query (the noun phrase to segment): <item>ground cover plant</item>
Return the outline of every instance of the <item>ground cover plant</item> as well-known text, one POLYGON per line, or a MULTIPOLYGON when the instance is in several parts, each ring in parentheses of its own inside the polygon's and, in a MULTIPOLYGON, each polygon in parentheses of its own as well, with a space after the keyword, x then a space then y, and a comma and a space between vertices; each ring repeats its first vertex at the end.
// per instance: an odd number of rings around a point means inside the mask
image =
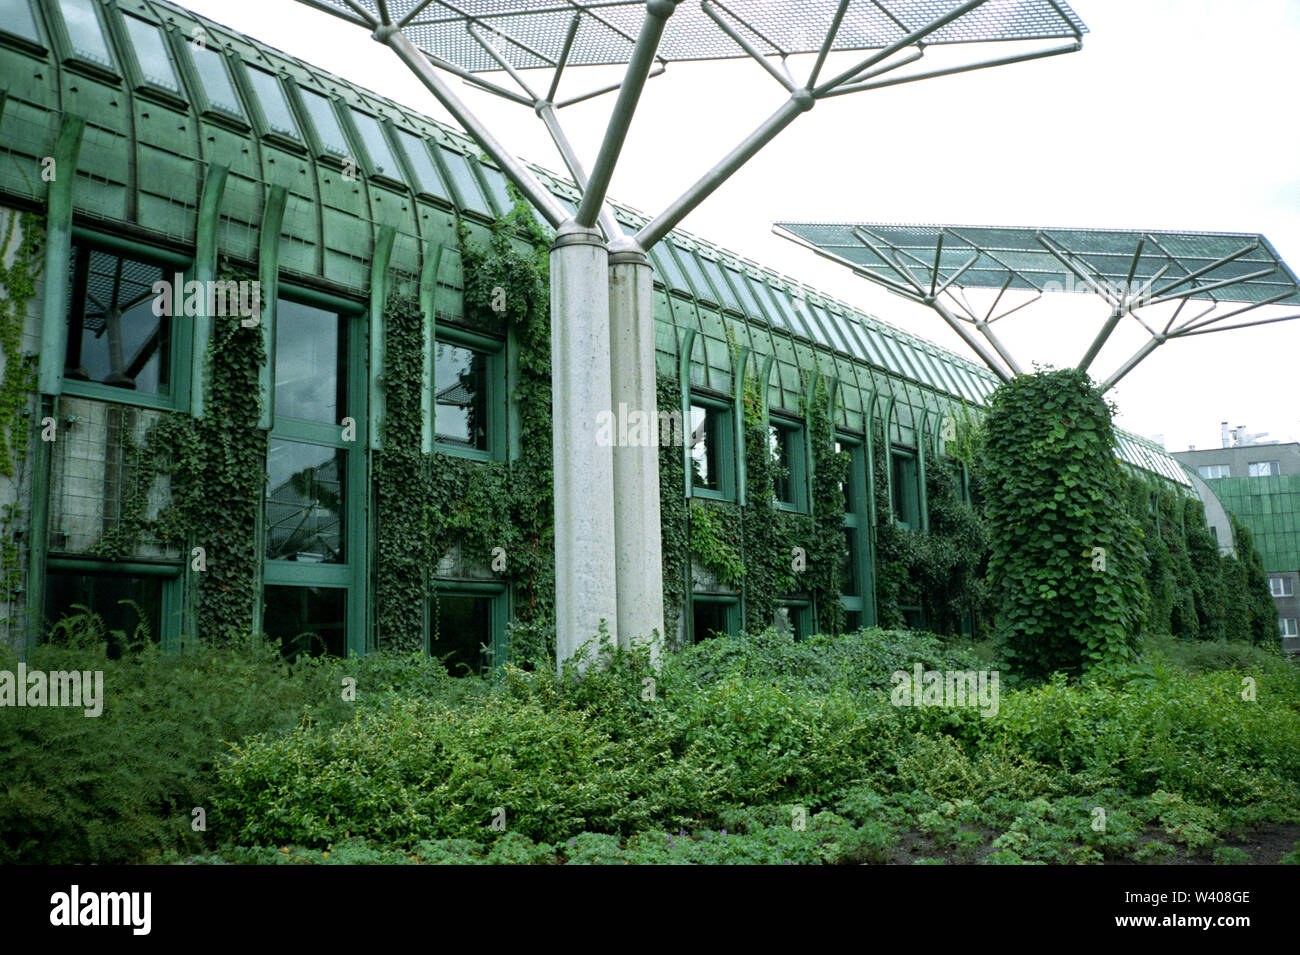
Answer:
POLYGON ((581 680, 507 667, 486 678, 450 678, 438 662, 415 655, 285 662, 252 642, 166 654, 150 648, 109 660, 106 636, 84 620, 26 661, 31 668, 104 670, 105 702, 100 718, 54 707, 9 709, 0 725, 0 859, 6 862, 383 863, 718 864, 1284 862, 1300 859, 1300 673, 1269 651, 1247 645, 1147 638, 1134 663, 1002 688, 996 716, 971 707, 893 705, 896 670, 974 671, 998 665, 989 646, 904 631, 869 630, 796 642, 774 632, 712 640, 668 656, 658 673, 638 654, 609 654, 581 680))

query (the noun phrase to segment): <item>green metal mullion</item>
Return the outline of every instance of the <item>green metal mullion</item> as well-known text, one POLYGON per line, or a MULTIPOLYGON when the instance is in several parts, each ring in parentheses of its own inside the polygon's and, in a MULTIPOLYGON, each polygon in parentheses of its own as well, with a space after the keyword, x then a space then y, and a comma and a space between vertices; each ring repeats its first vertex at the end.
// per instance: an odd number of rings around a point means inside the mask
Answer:
POLYGON ((282 185, 272 185, 268 190, 262 217, 258 244, 260 293, 262 308, 260 327, 266 361, 259 371, 260 429, 270 430, 274 423, 273 393, 274 383, 276 327, 278 312, 278 290, 279 252, 281 228, 287 200, 287 189, 282 185))
POLYGON ((930 412, 923 408, 921 412, 921 420, 917 438, 918 484, 918 508, 920 516, 920 523, 922 531, 928 531, 928 498, 926 486, 926 451, 925 447, 926 437, 925 433, 929 423, 930 412))
MULTIPOLYGON (((424 454, 432 454, 434 441, 433 403, 436 306, 436 286, 444 247, 430 239, 425 245, 421 271, 419 300, 423 321, 421 416, 422 426, 421 449, 424 454)), ((518 440, 517 427, 510 427, 512 443, 518 440)), ((514 394, 514 384, 507 385, 509 393, 514 394)))
POLYGON ((35 452, 31 498, 30 540, 28 557, 26 650, 30 652, 39 642, 44 620, 45 582, 46 560, 48 544, 49 498, 51 459, 51 442, 41 440, 40 433, 43 429, 42 421, 49 416, 58 422, 60 399, 58 395, 50 396, 42 395, 37 398, 40 412, 32 423, 35 452))
POLYGON ((892 394, 886 400, 883 416, 884 444, 885 446, 883 450, 886 456, 886 482, 888 518, 891 522, 895 519, 892 494, 892 462, 893 448, 892 437, 890 433, 896 396, 892 394))
MULTIPOLYGON (((229 172, 229 166, 214 163, 209 166, 204 181, 199 207, 196 232, 196 252, 194 262, 194 279, 206 285, 216 279, 217 253, 217 233, 220 207, 229 172)), ((190 409, 192 417, 201 418, 205 415, 207 385, 204 375, 208 347, 211 335, 211 317, 206 315, 206 304, 200 314, 193 319, 193 335, 191 345, 191 390, 190 409)))
MULTIPOLYGON (((361 405, 365 400, 368 382, 372 400, 380 372, 368 361, 361 335, 353 331, 360 323, 360 317, 352 313, 348 338, 348 413, 357 423, 357 435, 347 454, 347 485, 348 497, 346 510, 350 579, 346 603, 348 653, 362 656, 368 651, 373 631, 370 569, 370 554, 374 542, 369 520, 372 456, 367 453, 366 416, 361 405)), ((381 328, 385 303, 388 258, 395 233, 390 227, 383 227, 390 231, 385 242, 382 229, 375 258, 383 258, 381 269, 372 264, 371 304, 370 319, 373 327, 377 314, 381 328)), ((372 336, 370 343, 370 355, 373 360, 375 344, 372 336)), ((378 440, 371 434, 370 442, 378 440)))
POLYGON ((682 328, 683 335, 679 345, 678 366, 679 385, 681 393, 683 423, 684 493, 689 502, 692 492, 692 443, 687 434, 691 420, 690 410, 691 404, 690 366, 694 341, 698 333, 693 328, 682 328))
POLYGON ((384 314, 387 298, 387 276, 389 262, 396 235, 395 227, 388 225, 379 226, 375 239, 371 263, 370 280, 369 394, 370 406, 369 446, 376 450, 380 447, 385 403, 383 387, 385 341, 384 314))
POLYGON ((733 414, 732 443, 736 450, 734 476, 736 499, 739 506, 745 506, 747 498, 747 472, 744 466, 743 443, 743 399, 745 375, 751 352, 750 346, 740 346, 733 371, 733 391, 732 398, 733 414))
POLYGON ((55 176, 49 187, 47 201, 46 238, 39 366, 39 392, 55 397, 60 394, 67 346, 68 298, 67 268, 71 258, 73 202, 77 164, 85 123, 81 117, 64 113, 54 151, 55 176))

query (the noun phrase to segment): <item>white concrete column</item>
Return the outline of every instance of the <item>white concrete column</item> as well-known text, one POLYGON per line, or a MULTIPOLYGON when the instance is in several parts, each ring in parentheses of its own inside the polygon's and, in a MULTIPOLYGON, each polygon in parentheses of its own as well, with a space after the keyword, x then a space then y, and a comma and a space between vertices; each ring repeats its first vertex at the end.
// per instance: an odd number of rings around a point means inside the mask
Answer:
MULTIPOLYGON (((613 451, 613 479, 619 639, 621 646, 648 645, 656 667, 664 645, 664 621, 658 449, 661 432, 657 409, 652 271, 645 254, 628 239, 611 242, 609 264, 610 357, 612 410, 619 424, 613 451)), ((671 434, 680 436, 685 423, 679 423, 671 434)))
MULTIPOLYGON (((579 228, 573 221, 561 225, 551 252, 551 330, 557 667, 562 670, 589 640, 594 651, 601 621, 605 622, 611 643, 618 640, 612 447, 597 439, 600 413, 608 414, 611 397, 608 252, 598 231, 579 228)), ((577 662, 580 668, 586 665, 585 657, 577 662)))

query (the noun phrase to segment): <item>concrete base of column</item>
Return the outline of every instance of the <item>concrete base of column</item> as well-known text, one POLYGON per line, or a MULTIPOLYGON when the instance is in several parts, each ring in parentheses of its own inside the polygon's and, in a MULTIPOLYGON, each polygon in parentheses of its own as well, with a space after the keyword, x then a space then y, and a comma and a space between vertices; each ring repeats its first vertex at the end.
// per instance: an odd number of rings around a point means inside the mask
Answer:
POLYGON ((612 447, 597 441, 598 417, 610 408, 609 256, 600 234, 568 223, 560 227, 551 254, 551 332, 556 584, 556 633, 557 667, 562 670, 573 662, 582 670, 596 650, 602 622, 612 645, 618 637, 612 447))
MULTIPOLYGON (((652 272, 644 252, 624 247, 617 240, 611 247, 609 263, 612 405, 617 419, 625 424, 629 440, 616 440, 613 451, 618 617, 620 646, 647 646, 657 667, 664 643, 662 554, 658 452, 661 431, 657 408, 652 272), (639 429, 628 419, 635 414, 643 415, 639 429)), ((680 422, 671 432, 676 438, 683 433, 680 422)))

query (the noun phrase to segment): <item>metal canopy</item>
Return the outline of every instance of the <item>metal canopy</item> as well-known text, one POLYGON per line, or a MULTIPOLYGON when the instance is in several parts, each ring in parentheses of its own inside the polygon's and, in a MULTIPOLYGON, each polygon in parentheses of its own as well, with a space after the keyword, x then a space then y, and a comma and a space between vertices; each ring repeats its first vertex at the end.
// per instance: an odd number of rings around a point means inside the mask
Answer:
POLYGON ((1132 315, 1152 338, 1101 385, 1107 391, 1158 346, 1171 339, 1300 318, 1300 313, 1231 321, 1264 306, 1300 305, 1300 282, 1264 236, 1253 233, 1229 233, 870 223, 782 223, 776 223, 773 231, 853 269, 859 275, 935 310, 1004 381, 1021 368, 991 329, 993 323, 1025 307, 1046 292, 1074 289, 1090 292, 1106 301, 1112 312, 1077 367, 1086 371, 1122 317, 1132 315), (968 288, 997 289, 999 294, 987 312, 976 312, 961 292, 968 288), (1164 323, 1150 322, 1136 310, 1175 301, 1177 305, 1164 323), (1004 293, 1012 288, 1038 294, 997 314, 1004 293), (1197 300, 1211 304, 1184 317, 1186 304, 1197 300), (984 336, 993 354, 969 332, 968 324, 984 336))
MULTIPOLYGON (((425 54, 475 73, 503 70, 474 35, 475 30, 496 39, 515 69, 551 68, 561 65, 620 65, 630 62, 644 15, 645 0, 424 0, 301 0, 307 4, 371 29, 383 23, 396 23, 425 54), (571 42, 566 35, 574 21, 578 26, 571 42)), ((738 26, 738 31, 760 54, 783 56, 819 52, 839 7, 837 0, 795 0, 778 4, 767 0, 730 0, 711 5, 738 26)), ((1046 0, 993 0, 926 37, 929 45, 1006 40, 1076 38, 1087 28, 1067 5, 1046 0)), ((831 47, 833 51, 882 49, 959 7, 957 0, 883 0, 848 4, 831 47)), ((699 0, 682 0, 669 20, 655 57, 663 62, 737 58, 751 55, 738 41, 720 29, 699 0)))
POLYGON ((441 73, 449 73, 493 94, 535 110, 584 194, 573 221, 578 229, 591 230, 598 220, 608 239, 626 239, 604 198, 645 82, 672 61, 750 57, 790 94, 784 105, 625 245, 632 251, 646 251, 779 132, 822 99, 895 85, 1078 51, 1086 28, 1063 0, 663 0, 299 0, 370 30, 375 39, 390 46, 555 228, 567 221, 564 212, 448 86, 441 73), (607 93, 618 94, 589 177, 557 119, 557 109, 607 93), (624 79, 559 99, 561 79, 568 65, 624 65, 624 79), (1009 45, 1014 51, 983 60, 947 55, 931 68, 911 68, 933 48, 959 49, 988 43, 1009 45), (800 83, 791 71, 790 55, 811 54, 808 77, 800 83), (829 56, 859 50, 847 69, 826 70, 829 56), (534 88, 526 71, 550 70, 548 89, 534 88), (505 72, 511 85, 485 74, 505 72))

